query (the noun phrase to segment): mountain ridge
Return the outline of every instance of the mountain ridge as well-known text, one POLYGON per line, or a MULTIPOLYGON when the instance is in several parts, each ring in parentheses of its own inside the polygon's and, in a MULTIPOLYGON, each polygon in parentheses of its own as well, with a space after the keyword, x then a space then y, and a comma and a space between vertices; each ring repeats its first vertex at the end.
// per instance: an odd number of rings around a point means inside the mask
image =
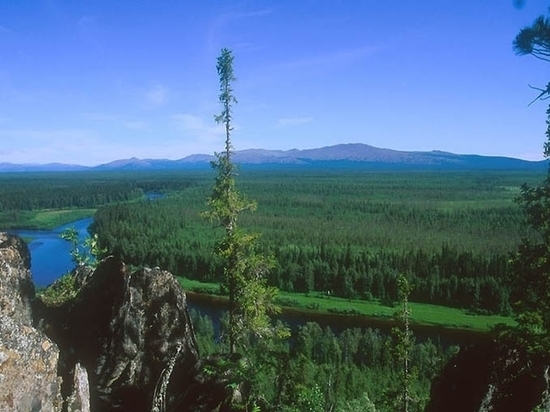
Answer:
MULTIPOLYGON (((488 156, 472 154, 456 154, 437 150, 429 151, 402 151, 376 147, 361 143, 348 143, 309 149, 272 150, 262 149, 247 149, 233 152, 234 163, 255 167, 265 166, 324 167, 357 167, 390 169, 395 168, 480 169, 541 169, 547 166, 547 160, 532 161, 502 156, 488 156)), ((53 171, 73 171, 158 170, 171 170, 201 168, 209 167, 211 161, 215 159, 214 155, 200 154, 193 154, 177 160, 140 158, 120 159, 95 166, 84 166, 72 164, 53 163, 43 164, 28 164, 0 163, 0 172, 53 171)))

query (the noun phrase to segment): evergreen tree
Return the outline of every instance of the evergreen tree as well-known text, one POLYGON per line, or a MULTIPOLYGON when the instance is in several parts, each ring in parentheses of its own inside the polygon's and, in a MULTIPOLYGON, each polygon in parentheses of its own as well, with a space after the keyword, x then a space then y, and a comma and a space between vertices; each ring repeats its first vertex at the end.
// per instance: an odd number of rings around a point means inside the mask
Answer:
POLYGON ((397 361, 399 370, 399 378, 397 381, 397 394, 390 390, 388 393, 391 399, 397 402, 393 405, 397 410, 404 412, 409 412, 411 401, 418 401, 411 395, 411 389, 413 384, 417 377, 416 372, 411 370, 411 352, 414 346, 414 338, 410 330, 410 316, 411 312, 408 301, 412 288, 404 275, 400 274, 397 278, 398 297, 402 305, 401 310, 396 314, 403 325, 403 331, 398 328, 394 328, 392 332, 395 340, 394 351, 394 355, 397 361))
POLYGON ((544 61, 550 62, 550 16, 546 16, 540 15, 533 23, 533 24, 522 29, 520 31, 514 40, 513 45, 515 52, 520 55, 525 55, 529 54, 544 61))
POLYGON ((225 144, 224 151, 216 154, 216 159, 212 163, 212 167, 217 173, 212 193, 208 200, 209 211, 204 213, 205 217, 218 222, 224 228, 224 235, 217 245, 217 255, 222 259, 224 276, 222 284, 229 296, 229 308, 227 329, 229 349, 230 353, 235 353, 238 346, 242 346, 247 341, 246 337, 250 333, 261 339, 272 335, 276 330, 271 327, 269 315, 279 310, 273 303, 277 289, 267 286, 266 274, 274 265, 272 258, 259 253, 257 249, 258 234, 249 234, 238 228, 238 219, 241 213, 248 210, 252 211, 256 209, 256 203, 248 201, 237 189, 235 184, 236 168, 232 160, 233 148, 231 139, 232 125, 232 106, 237 102, 233 94, 232 82, 236 80, 233 70, 233 56, 231 51, 224 48, 217 60, 217 70, 220 86, 219 100, 222 106, 222 112, 215 117, 216 122, 223 125, 225 130, 225 144))
MULTIPOLYGON (((524 211, 529 225, 540 234, 538 242, 525 240, 520 244, 519 249, 513 260, 513 280, 514 286, 512 296, 518 320, 521 326, 534 332, 550 332, 550 172, 540 186, 530 187, 523 184, 519 199, 524 211)), ((516 37, 513 44, 517 54, 524 55, 530 54, 544 61, 550 61, 550 16, 539 16, 531 26, 522 29, 516 37)), ((546 141, 543 147, 543 153, 546 159, 550 158, 550 105, 546 111, 547 117, 546 141)), ((540 93, 535 100, 547 100, 550 96, 550 82, 545 89, 538 89, 540 93)))

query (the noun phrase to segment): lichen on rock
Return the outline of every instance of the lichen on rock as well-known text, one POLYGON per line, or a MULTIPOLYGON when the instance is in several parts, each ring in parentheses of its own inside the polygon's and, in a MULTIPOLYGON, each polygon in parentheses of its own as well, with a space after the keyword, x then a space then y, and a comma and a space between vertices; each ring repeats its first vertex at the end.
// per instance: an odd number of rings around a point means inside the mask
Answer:
POLYGON ((32 325, 32 311, 31 306, 34 295, 34 286, 31 275, 30 268, 30 254, 26 245, 21 238, 2 232, 0 234, 0 313, 9 317, 22 324, 32 325))
POLYGON ((61 411, 62 404, 61 389, 61 380, 57 373, 59 356, 59 348, 46 335, 33 327, 31 306, 34 295, 34 289, 30 272, 30 259, 28 249, 20 238, 4 233, 0 233, 0 394, 0 411, 61 411))
POLYGON ((187 308, 186 295, 173 275, 158 268, 152 269, 146 268, 130 272, 119 258, 110 257, 101 262, 95 271, 81 267, 70 275, 71 294, 68 298, 50 300, 35 296, 30 271, 30 255, 24 242, 16 237, 0 232, 0 411, 52 411, 85 412, 108 411, 149 412, 154 405, 155 388, 160 388, 163 410, 175 412, 198 412, 230 410, 223 406, 228 397, 227 384, 223 378, 206 376, 202 372, 194 331, 187 308))

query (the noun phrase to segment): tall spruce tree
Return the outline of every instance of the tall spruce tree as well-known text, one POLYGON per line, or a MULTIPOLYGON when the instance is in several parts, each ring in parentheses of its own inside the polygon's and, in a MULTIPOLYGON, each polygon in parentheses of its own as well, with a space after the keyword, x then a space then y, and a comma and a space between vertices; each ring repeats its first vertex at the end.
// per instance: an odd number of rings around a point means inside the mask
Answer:
POLYGON ((274 266, 274 259, 259 253, 257 249, 258 234, 250 234, 238 228, 238 218, 242 212, 256 210, 256 203, 249 201, 237 190, 235 182, 236 168, 232 160, 233 148, 231 138, 232 128, 232 107, 237 101, 233 94, 232 83, 236 80, 233 70, 233 53, 225 47, 216 61, 220 87, 219 100, 222 106, 222 112, 215 117, 216 122, 223 125, 225 130, 225 142, 224 151, 216 154, 216 159, 212 163, 212 167, 217 173, 212 193, 207 202, 210 210, 204 213, 205 217, 217 222, 224 228, 224 235, 217 245, 217 254, 223 262, 223 276, 222 284, 229 297, 228 323, 226 332, 230 353, 235 353, 238 347, 243 345, 250 333, 260 339, 270 337, 277 331, 271 325, 269 315, 278 312, 279 308, 273 304, 277 290, 267 285, 266 274, 274 266))
POLYGON ((398 297, 402 307, 395 315, 397 319, 402 325, 403 329, 396 327, 392 329, 392 339, 394 340, 393 351, 399 370, 398 378, 395 383, 396 387, 389 390, 386 393, 387 398, 386 403, 393 409, 402 412, 409 412, 412 405, 415 411, 419 398, 411 392, 414 383, 417 378, 417 372, 411 368, 411 353, 414 346, 414 337, 410 329, 410 320, 411 310, 409 304, 409 298, 412 288, 407 279, 402 273, 396 278, 398 297))

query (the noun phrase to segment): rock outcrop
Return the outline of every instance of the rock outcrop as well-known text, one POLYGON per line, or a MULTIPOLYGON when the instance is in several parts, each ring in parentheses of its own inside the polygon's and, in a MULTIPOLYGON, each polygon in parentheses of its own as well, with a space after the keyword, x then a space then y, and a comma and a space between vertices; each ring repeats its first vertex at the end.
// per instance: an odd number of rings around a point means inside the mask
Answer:
POLYGON ((31 307, 34 296, 34 289, 30 272, 30 256, 27 248, 22 239, 0 232, 0 411, 61 411, 62 404, 61 391, 61 380, 58 375, 59 349, 46 335, 32 327, 32 316, 31 307))
POLYGON ((90 406, 89 385, 88 374, 85 368, 83 368, 78 362, 75 366, 73 373, 73 380, 72 393, 67 400, 67 412, 91 412, 90 406))
POLYGON ((498 411, 530 412, 534 410, 550 411, 550 384, 548 360, 528 352, 525 347, 508 340, 495 340, 470 346, 461 350, 445 367, 440 375, 432 384, 430 400, 425 412, 479 412, 498 411))
POLYGON ((35 309, 35 321, 61 348, 61 369, 66 381, 73 381, 72 372, 75 364, 81 364, 88 372, 91 399, 90 403, 91 411, 151 411, 152 405, 159 405, 159 409, 170 411, 211 411, 218 407, 227 395, 224 384, 202 377, 194 330, 187 310, 186 295, 173 275, 163 270, 144 268, 131 273, 119 258, 111 257, 100 263, 94 273, 75 273, 79 290, 75 297, 58 306, 48 306, 38 300, 35 309))
POLYGON ((25 325, 32 325, 32 302, 35 292, 30 271, 30 254, 26 245, 19 237, 13 236, 6 233, 0 233, 0 314, 10 317, 14 322, 25 325))
POLYGON ((101 262, 95 271, 81 267, 51 290, 56 299, 50 300, 35 297, 30 270, 30 254, 24 242, 17 237, 0 233, 0 411, 94 412, 113 411, 151 411, 184 412, 229 411, 228 401, 231 393, 224 378, 203 374, 191 321, 187 309, 186 296, 174 276, 157 268, 130 272, 120 259, 111 257, 101 262))

